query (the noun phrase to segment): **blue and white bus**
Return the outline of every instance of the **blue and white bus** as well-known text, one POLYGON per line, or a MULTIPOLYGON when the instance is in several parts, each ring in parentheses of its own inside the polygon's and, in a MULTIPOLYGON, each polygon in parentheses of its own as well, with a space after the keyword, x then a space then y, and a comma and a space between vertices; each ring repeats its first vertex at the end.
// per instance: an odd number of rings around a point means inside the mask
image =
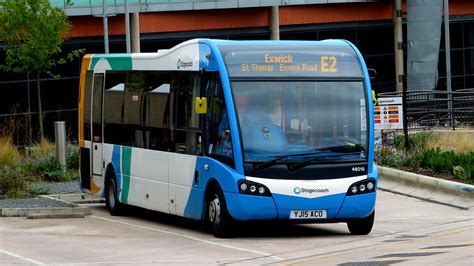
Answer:
POLYGON ((313 41, 236 41, 197 39, 182 43, 171 49, 151 53, 129 54, 97 54, 84 56, 81 70, 79 112, 80 166, 81 185, 84 191, 105 197, 107 207, 112 215, 122 212, 126 204, 209 222, 216 237, 225 235, 233 221, 272 220, 285 220, 299 222, 346 222, 351 234, 368 234, 373 227, 378 175, 374 164, 373 121, 370 78, 362 56, 353 44, 343 40, 313 41))

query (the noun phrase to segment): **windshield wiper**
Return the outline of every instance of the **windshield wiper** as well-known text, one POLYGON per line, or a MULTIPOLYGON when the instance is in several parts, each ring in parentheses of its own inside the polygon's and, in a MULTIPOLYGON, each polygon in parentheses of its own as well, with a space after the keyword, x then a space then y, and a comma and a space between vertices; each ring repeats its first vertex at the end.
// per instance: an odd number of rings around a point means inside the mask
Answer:
POLYGON ((364 147, 361 145, 357 143, 353 143, 345 141, 346 145, 330 146, 319 149, 317 150, 323 151, 342 152, 364 152, 366 151, 364 147))
MULTIPOLYGON (((312 163, 313 161, 318 160, 322 158, 338 157, 342 156, 353 155, 359 155, 362 153, 360 152, 353 152, 351 153, 345 153, 331 154, 327 155, 315 156, 309 159, 295 164, 288 167, 289 170, 291 171, 295 171, 307 166, 308 165, 312 163)), ((363 159, 360 159, 356 161, 363 161, 363 159)), ((349 162, 347 161, 340 161, 343 162, 349 162)), ((355 160, 351 160, 352 163, 355 160)))
MULTIPOLYGON (((330 156, 338 156, 346 154, 347 155, 358 154, 361 152, 365 152, 365 148, 359 144, 348 142, 344 142, 348 145, 330 146, 321 148, 316 151, 312 152, 293 154, 289 154, 283 155, 265 162, 255 165, 254 168, 257 171, 262 170, 271 166, 275 164, 279 161, 286 158, 296 156, 304 156, 315 155, 327 152, 341 152, 341 154, 334 155, 327 155, 330 156)), ((314 156, 313 158, 310 160, 314 160, 314 156)), ((323 158, 322 156, 318 158, 323 158)))

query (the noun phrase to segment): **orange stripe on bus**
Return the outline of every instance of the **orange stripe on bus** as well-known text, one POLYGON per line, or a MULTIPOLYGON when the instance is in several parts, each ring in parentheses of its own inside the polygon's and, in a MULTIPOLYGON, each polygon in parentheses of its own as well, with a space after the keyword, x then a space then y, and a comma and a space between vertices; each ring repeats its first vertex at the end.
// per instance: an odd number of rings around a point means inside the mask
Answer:
POLYGON ((79 147, 85 147, 84 136, 84 115, 85 95, 85 89, 86 85, 85 83, 86 77, 86 73, 89 68, 91 60, 91 55, 85 55, 82 60, 80 76, 79 93, 78 116, 78 131, 79 147))

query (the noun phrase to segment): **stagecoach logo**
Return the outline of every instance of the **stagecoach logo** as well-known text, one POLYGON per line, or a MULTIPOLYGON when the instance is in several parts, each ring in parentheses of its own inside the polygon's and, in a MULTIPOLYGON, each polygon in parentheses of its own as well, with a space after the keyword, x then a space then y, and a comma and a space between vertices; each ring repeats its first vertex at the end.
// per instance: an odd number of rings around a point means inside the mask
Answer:
POLYGON ((327 193, 330 191, 326 188, 322 189, 318 189, 310 188, 312 189, 296 187, 293 190, 294 193, 298 195, 302 193, 306 193, 310 194, 317 193, 327 193))
POLYGON ((193 67, 193 62, 191 61, 187 62, 180 59, 178 59, 177 64, 177 69, 191 67, 193 67))

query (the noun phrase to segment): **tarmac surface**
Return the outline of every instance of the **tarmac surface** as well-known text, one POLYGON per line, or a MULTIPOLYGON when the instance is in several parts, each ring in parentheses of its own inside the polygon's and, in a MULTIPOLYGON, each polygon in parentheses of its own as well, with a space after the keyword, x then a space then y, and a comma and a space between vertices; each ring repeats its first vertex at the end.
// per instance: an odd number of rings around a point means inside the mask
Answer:
POLYGON ((368 236, 351 236, 345 223, 293 225, 272 223, 247 223, 235 228, 236 237, 226 239, 216 239, 202 223, 169 215, 134 208, 125 216, 111 216, 103 204, 88 204, 93 214, 82 219, 41 219, 35 220, 18 217, 0 218, 0 265, 25 264, 45 264, 66 265, 91 264, 106 265, 113 264, 136 265, 161 264, 172 265, 213 265, 220 264, 257 265, 266 264, 289 265, 437 265, 474 265, 474 212, 378 190, 375 226, 368 236))

